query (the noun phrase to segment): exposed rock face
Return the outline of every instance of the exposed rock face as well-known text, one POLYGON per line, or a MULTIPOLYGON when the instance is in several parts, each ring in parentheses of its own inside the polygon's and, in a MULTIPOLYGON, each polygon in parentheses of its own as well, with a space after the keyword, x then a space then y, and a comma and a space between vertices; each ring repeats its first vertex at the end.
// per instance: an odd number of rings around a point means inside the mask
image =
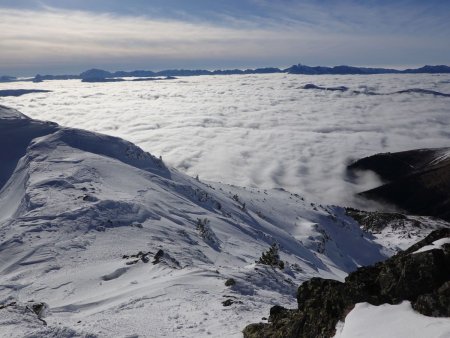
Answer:
POLYGON ((365 230, 371 233, 379 233, 389 225, 394 229, 404 227, 407 225, 414 227, 421 228, 422 224, 418 221, 413 219, 409 219, 406 215, 399 213, 392 213, 373 211, 365 211, 359 210, 352 208, 346 208, 346 214, 356 220, 361 226, 365 230))
POLYGON ((438 149, 424 149, 393 153, 377 154, 357 161, 348 167, 350 171, 365 170, 371 170, 388 182, 382 186, 360 193, 363 197, 393 204, 414 214, 421 215, 436 216, 448 221, 450 220, 450 148, 442 148, 438 149))
POLYGON ((270 311, 269 324, 251 324, 244 329, 244 337, 250 338, 257 337, 332 337, 335 333, 335 328, 338 321, 343 320, 356 303, 365 302, 375 305, 380 305, 384 303, 397 304, 404 300, 411 301, 413 308, 423 314, 430 316, 450 316, 450 244, 445 244, 440 248, 415 253, 417 250, 432 243, 438 239, 450 237, 450 229, 445 228, 434 231, 423 240, 404 251, 383 262, 367 267, 363 267, 348 275, 344 283, 338 281, 314 278, 302 284, 298 289, 297 295, 298 309, 290 310, 275 305, 270 311))
POLYGON ((428 316, 441 317, 450 317, 450 282, 446 282, 439 288, 432 293, 421 295, 419 296, 413 305, 413 308, 417 311, 423 314, 428 316))
POLYGON ((450 227, 450 223, 437 217, 405 215, 401 213, 395 212, 365 211, 347 207, 345 209, 346 215, 354 219, 360 226, 364 230, 372 234, 381 245, 391 252, 390 256, 400 251, 405 250, 410 247, 412 243, 416 242, 424 238, 433 231, 441 228, 450 227))

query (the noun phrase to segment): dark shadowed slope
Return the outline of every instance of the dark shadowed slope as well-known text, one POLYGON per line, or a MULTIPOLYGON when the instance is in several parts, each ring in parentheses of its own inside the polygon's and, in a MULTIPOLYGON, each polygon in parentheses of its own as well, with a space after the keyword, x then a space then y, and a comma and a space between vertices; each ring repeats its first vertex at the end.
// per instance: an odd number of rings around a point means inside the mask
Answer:
POLYGON ((26 150, 32 139, 45 135, 56 130, 58 126, 54 123, 32 120, 17 111, 0 105, 0 110, 3 112, 0 116, 0 143, 5 151, 0 151, 0 161, 1 165, 0 176, 0 192, 4 185, 8 180, 16 167, 19 160, 26 152, 26 150), (9 115, 4 112, 10 112, 9 115))
POLYGON ((376 173, 385 181, 389 182, 381 186, 361 193, 360 195, 370 199, 391 203, 398 207, 418 215, 428 215, 440 217, 446 220, 450 220, 450 148, 441 148, 439 149, 424 149, 393 153, 378 154, 357 161, 349 166, 349 170, 370 170, 376 173))

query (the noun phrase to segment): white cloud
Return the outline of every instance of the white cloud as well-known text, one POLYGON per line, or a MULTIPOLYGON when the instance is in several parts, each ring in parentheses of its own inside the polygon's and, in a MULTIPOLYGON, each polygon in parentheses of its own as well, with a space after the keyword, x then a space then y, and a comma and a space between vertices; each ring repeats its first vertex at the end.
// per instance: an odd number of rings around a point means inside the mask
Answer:
MULTIPOLYGON (((358 158, 376 153, 426 147, 449 146, 449 98, 414 93, 380 96, 301 89, 307 82, 322 86, 346 86, 353 90, 365 90, 386 93, 411 88, 421 88, 450 93, 450 75, 383 75, 361 76, 298 76, 283 74, 271 75, 219 76, 188 77, 170 81, 87 84, 76 81, 51 81, 38 84, 15 83, 14 88, 34 88, 54 90, 50 93, 32 94, 16 98, 1 98, 0 103, 11 106, 34 118, 56 121, 61 124, 116 135, 134 142, 157 156, 162 155, 165 162, 193 176, 199 174, 201 180, 215 180, 247 186, 280 187, 323 201, 346 205, 355 191, 362 190, 377 182, 374 177, 365 177, 359 186, 343 180, 345 164, 349 158, 358 158)), ((1 89, 11 89, 12 84, 0 84, 1 89)))

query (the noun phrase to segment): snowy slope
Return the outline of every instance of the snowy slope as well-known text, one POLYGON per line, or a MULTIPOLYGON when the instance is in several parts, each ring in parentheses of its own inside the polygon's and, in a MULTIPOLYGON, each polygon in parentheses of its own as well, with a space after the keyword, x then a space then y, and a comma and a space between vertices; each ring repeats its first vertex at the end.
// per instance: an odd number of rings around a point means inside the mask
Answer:
POLYGON ((34 334, 42 336, 53 334, 59 337, 86 336, 110 337, 115 336, 164 337, 241 336, 241 330, 249 323, 259 321, 273 304, 294 306, 296 288, 301 282, 314 276, 341 279, 351 270, 386 258, 385 250, 339 207, 316 205, 284 190, 258 190, 200 181, 165 166, 163 162, 130 143, 117 138, 28 119, 17 111, 0 106, 0 141, 7 146, 1 148, 0 223, 0 305, 15 301, 19 304, 4 309, 12 319, 0 322, 1 333, 11 337, 20 337, 34 334), (45 302, 49 307, 45 327, 21 314, 28 301, 45 302), (284 270, 254 263, 274 242, 279 245, 281 258, 285 263, 284 270), (229 287, 223 285, 228 278, 234 278, 236 285, 229 287), (221 303, 227 300, 229 307, 221 303))

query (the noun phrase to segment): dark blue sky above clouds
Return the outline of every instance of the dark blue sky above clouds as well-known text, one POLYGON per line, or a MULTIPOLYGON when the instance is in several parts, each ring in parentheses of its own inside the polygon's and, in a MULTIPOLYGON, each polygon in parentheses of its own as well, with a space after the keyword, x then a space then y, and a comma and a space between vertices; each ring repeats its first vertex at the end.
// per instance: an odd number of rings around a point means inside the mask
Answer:
POLYGON ((111 69, 214 68, 276 66, 287 66, 300 62, 311 65, 329 65, 350 64, 354 65, 406 67, 427 64, 450 64, 450 1, 426 0, 401 0, 397 1, 351 0, 336 1, 326 0, 309 1, 303 0, 100 0, 0 0, 0 74, 65 73, 76 72, 93 66, 111 69))

